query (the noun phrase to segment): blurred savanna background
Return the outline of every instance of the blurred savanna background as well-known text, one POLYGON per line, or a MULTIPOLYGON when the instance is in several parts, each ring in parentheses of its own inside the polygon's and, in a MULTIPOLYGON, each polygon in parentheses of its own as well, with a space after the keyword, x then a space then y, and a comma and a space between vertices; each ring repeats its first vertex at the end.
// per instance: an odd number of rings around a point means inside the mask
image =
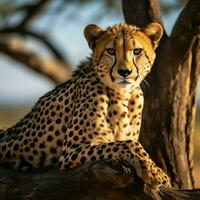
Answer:
MULTIPOLYGON (((53 88, 58 84, 63 82, 69 78, 72 71, 78 63, 91 53, 84 38, 83 33, 84 28, 87 24, 94 23, 104 27, 117 23, 124 22, 124 18, 120 0, 22 0, 1 0, 0 3, 0 129, 15 124, 24 114, 28 112, 40 96, 53 88)), ((165 26, 167 32, 170 33, 175 21, 185 4, 187 0, 160 0, 159 2, 165 26)), ((197 111, 194 136, 194 150, 196 186, 200 187, 200 181, 198 177, 200 174, 200 122, 200 93, 199 89, 197 101, 197 111)))

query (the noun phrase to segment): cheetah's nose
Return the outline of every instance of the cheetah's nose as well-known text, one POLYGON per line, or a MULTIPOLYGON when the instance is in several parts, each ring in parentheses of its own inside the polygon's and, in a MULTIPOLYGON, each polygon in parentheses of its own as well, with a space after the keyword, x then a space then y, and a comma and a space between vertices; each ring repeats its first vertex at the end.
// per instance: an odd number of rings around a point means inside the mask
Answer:
POLYGON ((132 72, 132 70, 130 69, 118 69, 118 74, 125 78, 131 74, 132 72))

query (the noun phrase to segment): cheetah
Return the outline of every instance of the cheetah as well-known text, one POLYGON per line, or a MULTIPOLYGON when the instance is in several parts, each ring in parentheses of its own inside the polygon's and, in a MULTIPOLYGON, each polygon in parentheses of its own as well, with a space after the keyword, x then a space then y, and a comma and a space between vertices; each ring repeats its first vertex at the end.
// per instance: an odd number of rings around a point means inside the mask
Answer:
POLYGON ((15 169, 22 170, 33 169, 51 166, 56 166, 62 170, 68 169, 91 162, 98 160, 110 159, 117 160, 126 160, 135 170, 137 174, 143 181, 146 187, 157 190, 162 186, 170 187, 170 179, 151 159, 138 140, 140 132, 143 104, 143 93, 140 87, 141 83, 150 71, 155 58, 155 52, 163 33, 162 27, 156 23, 151 23, 145 28, 140 28, 133 25, 129 25, 124 23, 103 29, 96 25, 92 24, 88 25, 84 30, 84 34, 89 46, 92 51, 92 55, 75 70, 70 80, 60 85, 40 98, 30 112, 15 125, 5 130, 1 130, 0 135, 0 164, 10 166, 15 169))

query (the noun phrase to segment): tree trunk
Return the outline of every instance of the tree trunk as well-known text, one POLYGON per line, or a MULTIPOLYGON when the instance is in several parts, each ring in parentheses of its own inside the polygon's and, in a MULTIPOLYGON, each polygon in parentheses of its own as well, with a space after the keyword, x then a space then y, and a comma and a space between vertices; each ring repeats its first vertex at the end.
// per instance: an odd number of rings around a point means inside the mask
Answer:
MULTIPOLYGON (((193 144, 192 139, 193 127, 195 116, 195 109, 198 77, 200 72, 200 42, 199 38, 200 12, 200 0, 189 0, 176 22, 171 34, 168 38, 165 32, 157 53, 157 58, 149 77, 151 77, 149 83, 150 87, 145 93, 145 106, 143 114, 143 121, 141 139, 142 143, 150 154, 154 161, 168 173, 172 179, 173 185, 180 188, 194 188, 193 167, 193 144)), ((158 5, 157 0, 123 0, 123 9, 125 17, 127 23, 134 24, 142 27, 151 22, 157 22, 163 25, 158 5)))

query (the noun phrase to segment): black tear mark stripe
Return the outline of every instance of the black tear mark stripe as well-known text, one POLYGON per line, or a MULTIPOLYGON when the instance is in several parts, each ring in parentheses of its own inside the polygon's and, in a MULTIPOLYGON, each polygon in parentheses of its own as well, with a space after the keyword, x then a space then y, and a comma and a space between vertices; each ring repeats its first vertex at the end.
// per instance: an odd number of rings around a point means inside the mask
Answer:
MULTIPOLYGON (((115 53, 114 59, 115 57, 115 59, 113 64, 110 69, 110 76, 112 81, 114 82, 114 77, 112 75, 113 69, 117 61, 116 54, 116 50, 115 53)), ((116 49, 116 39, 118 38, 115 38, 114 43, 114 49, 116 49)))
POLYGON ((136 63, 134 58, 133 57, 133 62, 136 68, 137 74, 136 80, 139 76, 139 69, 136 63))
MULTIPOLYGON (((145 50, 143 49, 145 57, 146 57, 149 64, 151 67, 151 63, 149 58, 145 50)), ((136 64, 134 59, 133 58, 133 62, 136 68, 138 75, 139 77, 139 69, 136 64)))
MULTIPOLYGON (((133 58, 133 60, 132 58, 135 68, 136 66, 137 75, 136 80, 139 76, 139 69, 135 61, 135 59, 134 54, 132 49, 133 58)), ((135 41, 133 41, 134 43, 134 48, 135 46, 135 41)), ((132 40, 134 38, 133 36, 132 40)))
POLYGON ((133 57, 133 62, 136 68, 137 74, 137 78, 139 75, 139 68, 138 68, 134 58, 133 57))

